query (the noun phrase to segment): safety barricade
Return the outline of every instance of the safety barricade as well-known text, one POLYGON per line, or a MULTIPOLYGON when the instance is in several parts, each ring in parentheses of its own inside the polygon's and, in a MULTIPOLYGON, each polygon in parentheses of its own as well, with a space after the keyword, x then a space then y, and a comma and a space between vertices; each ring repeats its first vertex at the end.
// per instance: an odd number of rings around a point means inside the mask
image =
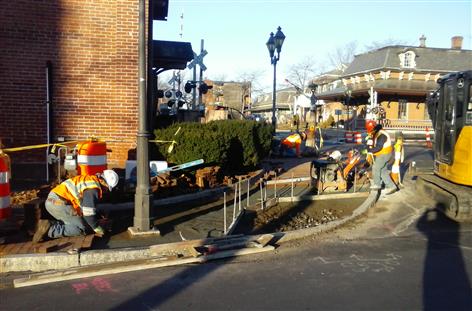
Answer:
POLYGON ((88 141, 77 144, 77 153, 78 175, 93 175, 102 172, 107 169, 107 150, 106 143, 101 141, 95 141, 91 140, 93 141, 88 141))
POLYGON ((8 155, 5 154, 0 151, 0 220, 8 219, 11 215, 10 194, 10 187, 9 178, 10 180, 9 163, 10 163, 8 155))
POLYGON ((345 134, 345 141, 346 143, 350 143, 354 142, 354 133, 351 131, 346 131, 345 134))
POLYGON ((360 132, 355 132, 354 135, 354 142, 357 144, 362 144, 362 136, 360 132))
POLYGON ((426 145, 428 148, 432 148, 432 144, 430 135, 429 130, 429 129, 427 126, 425 130, 426 141, 426 145))

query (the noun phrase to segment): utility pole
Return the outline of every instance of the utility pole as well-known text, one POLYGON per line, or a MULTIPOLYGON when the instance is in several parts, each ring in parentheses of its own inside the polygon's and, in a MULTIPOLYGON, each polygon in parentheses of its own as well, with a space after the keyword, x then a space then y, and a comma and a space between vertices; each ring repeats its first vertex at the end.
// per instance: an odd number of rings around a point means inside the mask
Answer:
MULTIPOLYGON (((199 110, 202 105, 202 95, 203 95, 200 91, 199 95, 198 104, 198 108, 199 110)), ((201 65, 200 67, 199 84, 200 86, 202 83, 203 69, 201 65)), ((201 49, 200 54, 202 54, 204 50, 204 41, 205 40, 201 39, 201 49)))

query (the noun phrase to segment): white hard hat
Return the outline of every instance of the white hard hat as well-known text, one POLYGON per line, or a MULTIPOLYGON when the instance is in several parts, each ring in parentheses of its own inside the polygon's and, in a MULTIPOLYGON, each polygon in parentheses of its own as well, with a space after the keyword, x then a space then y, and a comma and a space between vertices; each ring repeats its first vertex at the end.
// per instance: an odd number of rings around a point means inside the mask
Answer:
POLYGON ((110 191, 118 184, 119 179, 118 175, 115 171, 111 170, 104 170, 102 174, 102 178, 104 179, 108 186, 110 191))
POLYGON ((340 151, 336 150, 330 154, 329 157, 330 158, 336 161, 339 161, 342 157, 342 155, 340 151))

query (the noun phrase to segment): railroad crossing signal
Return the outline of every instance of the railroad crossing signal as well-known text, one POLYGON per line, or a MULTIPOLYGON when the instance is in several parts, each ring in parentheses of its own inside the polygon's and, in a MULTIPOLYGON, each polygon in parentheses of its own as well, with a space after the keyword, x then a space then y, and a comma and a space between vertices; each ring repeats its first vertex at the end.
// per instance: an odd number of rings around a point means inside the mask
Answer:
POLYGON ((203 57, 207 55, 209 53, 205 50, 204 50, 199 54, 201 55, 197 55, 194 51, 194 59, 189 63, 187 67, 188 69, 192 69, 197 65, 199 65, 201 69, 201 70, 205 71, 207 68, 203 63, 203 57))
POLYGON ((168 82, 169 85, 171 85, 176 82, 178 82, 176 83, 180 82, 180 73, 178 73, 176 74, 174 70, 173 76, 168 82))

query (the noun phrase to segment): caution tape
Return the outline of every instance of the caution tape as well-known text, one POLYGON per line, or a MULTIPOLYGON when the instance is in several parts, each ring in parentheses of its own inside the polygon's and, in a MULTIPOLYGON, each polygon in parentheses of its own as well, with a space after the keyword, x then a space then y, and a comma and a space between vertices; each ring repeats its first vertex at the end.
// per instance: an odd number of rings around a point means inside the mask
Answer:
POLYGON ((80 141, 72 141, 68 142, 56 143, 44 144, 34 145, 11 148, 1 149, 0 150, 6 153, 11 152, 23 151, 28 150, 36 149, 45 148, 52 146, 53 146, 54 149, 56 146, 60 146, 67 147, 66 144, 78 143, 80 141))
POLYGON ((174 147, 177 143, 175 140, 170 141, 162 140, 149 140, 149 142, 162 143, 170 143, 170 147, 169 145, 167 152, 170 153, 173 151, 174 147))

